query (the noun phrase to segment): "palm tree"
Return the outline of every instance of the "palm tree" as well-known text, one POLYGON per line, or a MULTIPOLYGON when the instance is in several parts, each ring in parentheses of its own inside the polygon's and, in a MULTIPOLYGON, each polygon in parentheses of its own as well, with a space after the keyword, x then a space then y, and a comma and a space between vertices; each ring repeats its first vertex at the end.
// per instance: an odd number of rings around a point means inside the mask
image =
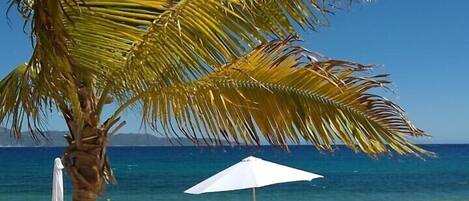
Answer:
POLYGON ((74 187, 73 201, 95 201, 106 183, 115 181, 107 157, 106 146, 108 138, 126 123, 119 116, 129 108, 140 112, 143 124, 168 136, 186 137, 197 143, 220 144, 223 139, 239 144, 258 145, 264 140, 273 145, 285 146, 289 143, 311 142, 320 150, 332 150, 335 143, 341 141, 350 148, 373 156, 393 150, 400 154, 429 154, 426 151, 410 143, 407 137, 425 135, 422 131, 412 125, 397 105, 381 96, 371 93, 370 89, 386 87, 389 82, 386 75, 371 75, 367 73, 371 66, 321 57, 298 46, 296 32, 298 28, 314 28, 326 23, 324 16, 338 4, 321 0, 76 0, 11 0, 10 8, 16 8, 30 26, 34 50, 30 60, 15 69, 0 82, 0 122, 11 126, 13 135, 19 139, 22 127, 27 127, 34 138, 40 137, 48 115, 55 112, 61 113, 69 130, 68 143, 63 158, 74 187), (112 115, 105 117, 102 112, 104 107, 117 108, 112 115))

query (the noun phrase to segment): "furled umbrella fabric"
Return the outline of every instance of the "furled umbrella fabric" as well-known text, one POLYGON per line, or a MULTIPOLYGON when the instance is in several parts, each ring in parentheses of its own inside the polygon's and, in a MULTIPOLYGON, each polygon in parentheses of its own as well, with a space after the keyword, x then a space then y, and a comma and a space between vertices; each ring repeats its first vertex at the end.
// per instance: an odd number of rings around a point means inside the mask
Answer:
POLYGON ((205 180, 189 189, 183 192, 191 194, 198 194, 212 192, 230 191, 244 189, 253 189, 253 199, 255 199, 255 188, 266 186, 278 183, 282 183, 298 181, 310 181, 317 178, 322 178, 323 176, 297 169, 274 163, 251 156, 244 159, 240 162, 228 168, 205 180))
POLYGON ((54 163, 52 191, 52 201, 63 201, 63 176, 62 169, 64 169, 64 167, 61 162, 61 159, 59 158, 55 158, 54 163))

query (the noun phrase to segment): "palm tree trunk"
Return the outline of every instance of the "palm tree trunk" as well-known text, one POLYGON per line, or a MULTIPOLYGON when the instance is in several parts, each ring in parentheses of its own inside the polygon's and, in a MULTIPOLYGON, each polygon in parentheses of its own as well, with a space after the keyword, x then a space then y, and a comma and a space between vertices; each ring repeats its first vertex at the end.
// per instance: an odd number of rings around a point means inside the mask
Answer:
POLYGON ((73 187, 73 201, 96 201, 98 196, 102 191, 105 185, 105 182, 110 182, 114 181, 113 175, 108 162, 106 150, 107 131, 96 127, 87 126, 80 132, 82 137, 80 145, 78 146, 74 139, 69 139, 69 145, 66 149, 64 155, 64 165, 72 181, 73 187))
POLYGON ((80 111, 81 117, 74 120, 73 110, 62 109, 62 111, 71 135, 66 137, 69 145, 65 150, 63 159, 65 168, 72 181, 73 187, 73 201, 96 201, 107 183, 114 183, 115 181, 107 156, 107 141, 109 129, 120 120, 119 118, 113 119, 109 119, 100 125, 100 111, 96 91, 93 86, 92 81, 88 80, 80 83, 84 85, 79 88, 80 111))

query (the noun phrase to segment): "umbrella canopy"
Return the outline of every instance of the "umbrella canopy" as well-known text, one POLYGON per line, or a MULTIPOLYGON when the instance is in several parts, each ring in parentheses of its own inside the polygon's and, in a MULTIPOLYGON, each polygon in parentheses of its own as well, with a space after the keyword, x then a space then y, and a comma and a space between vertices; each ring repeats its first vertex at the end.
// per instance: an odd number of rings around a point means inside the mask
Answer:
POLYGON ((316 178, 322 178, 323 176, 308 172, 278 164, 267 161, 251 156, 244 159, 240 162, 226 169, 207 179, 183 192, 193 194, 198 194, 212 192, 228 191, 252 188, 254 193, 254 188, 266 186, 278 183, 282 183, 298 181, 310 181, 316 178))
POLYGON ((61 162, 60 158, 56 158, 54 161, 53 179, 52 188, 52 201, 63 201, 63 178, 62 169, 64 169, 64 167, 61 162))

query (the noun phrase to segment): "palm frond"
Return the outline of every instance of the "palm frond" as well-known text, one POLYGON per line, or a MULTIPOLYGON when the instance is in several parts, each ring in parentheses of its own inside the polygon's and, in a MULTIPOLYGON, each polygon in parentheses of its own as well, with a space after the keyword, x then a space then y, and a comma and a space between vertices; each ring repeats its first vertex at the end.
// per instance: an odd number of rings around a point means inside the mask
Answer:
MULTIPOLYGON (((145 90, 149 86, 155 87, 157 82, 162 87, 197 79, 213 71, 212 67, 220 65, 243 55, 254 47, 273 38, 284 37, 295 31, 295 24, 306 27, 321 24, 325 21, 322 15, 337 2, 294 0, 238 0, 234 1, 218 0, 151 0, 147 1, 133 0, 71 0, 49 1, 11 0, 11 5, 17 5, 18 10, 31 21, 35 44, 35 53, 29 63, 42 71, 47 72, 39 75, 39 80, 47 82, 50 72, 55 71, 57 76, 74 81, 66 84, 70 96, 78 93, 77 89, 84 85, 94 85, 103 92, 109 93, 119 99, 124 99, 135 91, 145 90)), ((78 110, 79 102, 77 97, 66 97, 73 107, 78 110)))
POLYGON ((44 125, 45 115, 54 107, 51 103, 45 92, 35 85, 35 80, 38 72, 33 69, 27 68, 26 64, 17 67, 0 82, 0 120, 3 124, 10 125, 12 129, 12 134, 18 139, 21 135, 21 129, 23 125, 27 125, 30 131, 32 137, 36 139, 37 135, 34 134, 40 133, 44 125))
POLYGON ((156 91, 149 91, 140 95, 143 112, 143 119, 156 129, 165 133, 182 134, 194 140, 201 138, 208 140, 214 139, 213 143, 220 143, 222 139, 238 143, 259 144, 262 137, 272 144, 284 146, 290 142, 299 143, 305 140, 312 143, 319 149, 332 150, 338 139, 354 150, 360 150, 372 155, 388 152, 392 149, 401 154, 429 154, 424 150, 412 144, 405 137, 425 135, 422 131, 412 125, 404 115, 403 111, 392 102, 380 96, 370 93, 370 89, 384 87, 389 81, 383 76, 362 77, 369 67, 349 62, 334 60, 322 60, 301 48, 293 46, 290 40, 267 43, 256 49, 245 57, 224 66, 200 80, 186 84, 182 84, 156 91))
POLYGON ((42 69, 49 72, 51 68, 55 68, 67 76, 76 77, 75 80, 85 80, 91 78, 100 78, 98 83, 105 83, 108 74, 124 66, 127 54, 133 44, 142 40, 148 26, 166 9, 173 3, 169 0, 139 1, 135 0, 110 0, 106 1, 88 0, 62 0, 60 1, 35 1, 32 7, 34 14, 33 19, 31 19, 36 42, 35 53, 31 61, 31 65, 37 64, 42 69))
MULTIPOLYGON (((120 68, 124 67, 126 56, 133 43, 142 39, 148 25, 162 12, 170 7, 173 1, 165 0, 140 1, 136 0, 110 0, 106 1, 90 0, 31 1, 21 0, 11 0, 11 5, 17 4, 17 8, 31 24, 35 46, 34 52, 30 60, 27 69, 37 72, 35 81, 38 86, 47 86, 52 90, 50 96, 56 103, 60 103, 61 112, 72 111, 70 118, 75 120, 82 125, 84 117, 81 111, 80 94, 81 87, 97 89, 97 94, 105 91, 109 79, 108 75, 120 68)), ((108 97, 104 93, 102 97, 108 97)))
MULTIPOLYGON (((218 66, 240 57, 262 43, 275 38, 284 38, 296 31, 297 25, 305 27, 314 27, 325 23, 324 14, 333 7, 336 1, 274 0, 236 0, 232 1, 220 0, 182 0, 173 7, 163 12, 150 26, 142 41, 135 44, 130 53, 127 63, 126 75, 136 74, 143 78, 134 86, 138 89, 145 90, 148 86, 155 87, 157 82, 160 87, 170 86, 174 84, 187 82, 201 77, 213 71, 213 67, 218 66)), ((132 83, 132 78, 128 79, 123 78, 127 84, 132 83)), ((117 76, 123 73, 118 71, 117 76)))

